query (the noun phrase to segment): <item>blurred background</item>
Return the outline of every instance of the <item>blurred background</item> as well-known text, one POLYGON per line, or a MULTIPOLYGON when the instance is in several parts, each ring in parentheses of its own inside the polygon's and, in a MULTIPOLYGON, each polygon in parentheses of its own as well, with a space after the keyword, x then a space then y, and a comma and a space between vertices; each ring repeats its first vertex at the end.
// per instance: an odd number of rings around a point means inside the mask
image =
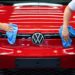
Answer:
POLYGON ((64 5, 69 3, 71 0, 0 0, 0 3, 4 2, 5 3, 10 4, 18 2, 23 2, 21 1, 28 2, 44 2, 53 3, 57 3, 64 4, 64 5))

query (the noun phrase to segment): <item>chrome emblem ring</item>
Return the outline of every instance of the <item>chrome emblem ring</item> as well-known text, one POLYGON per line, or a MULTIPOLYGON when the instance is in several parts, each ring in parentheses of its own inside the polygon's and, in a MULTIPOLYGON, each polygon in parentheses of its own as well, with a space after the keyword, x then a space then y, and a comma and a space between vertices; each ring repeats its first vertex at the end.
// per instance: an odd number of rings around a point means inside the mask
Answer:
POLYGON ((32 36, 32 42, 37 45, 43 44, 41 43, 44 41, 44 37, 43 34, 39 33, 34 33, 32 36))

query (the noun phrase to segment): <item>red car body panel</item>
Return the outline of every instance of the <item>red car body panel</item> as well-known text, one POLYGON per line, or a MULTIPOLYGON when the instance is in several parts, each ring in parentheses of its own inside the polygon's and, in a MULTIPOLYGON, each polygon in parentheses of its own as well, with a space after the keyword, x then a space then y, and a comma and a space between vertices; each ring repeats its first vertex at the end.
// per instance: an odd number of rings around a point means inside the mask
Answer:
MULTIPOLYGON (((38 46, 32 43, 33 42, 29 39, 23 39, 25 38, 20 39, 17 39, 15 44, 14 45, 10 45, 7 40, 6 38, 0 38, 0 43, 1 41, 0 46, 0 69, 9 69, 16 68, 15 62, 16 58, 60 58, 61 60, 61 62, 60 67, 63 68, 75 68, 75 59, 74 61, 75 55, 75 39, 73 39, 73 43, 71 47, 69 48, 64 48, 62 45, 60 37, 58 40, 57 38, 53 39, 45 39, 45 40, 42 44, 38 46)), ((23 6, 19 7, 15 6, 0 6, 0 22, 10 23, 14 23, 18 25, 19 28, 18 33, 19 34, 32 34, 36 32, 45 33, 45 34, 48 33, 58 33, 60 27, 63 23, 63 16, 64 10, 66 6, 62 6, 64 5, 60 6, 23 6)), ((73 12, 72 18, 70 22, 70 23, 75 29, 75 19, 74 14, 73 12)), ((0 30, 0 32, 5 33, 4 31, 0 30)))

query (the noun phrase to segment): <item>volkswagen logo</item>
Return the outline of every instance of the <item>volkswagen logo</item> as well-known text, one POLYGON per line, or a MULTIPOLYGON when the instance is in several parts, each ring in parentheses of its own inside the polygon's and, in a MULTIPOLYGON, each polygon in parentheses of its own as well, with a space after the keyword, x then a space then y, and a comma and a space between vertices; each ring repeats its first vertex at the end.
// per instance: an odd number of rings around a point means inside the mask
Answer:
POLYGON ((39 45, 44 41, 44 37, 43 34, 39 33, 34 33, 32 36, 32 42, 37 45, 39 45))

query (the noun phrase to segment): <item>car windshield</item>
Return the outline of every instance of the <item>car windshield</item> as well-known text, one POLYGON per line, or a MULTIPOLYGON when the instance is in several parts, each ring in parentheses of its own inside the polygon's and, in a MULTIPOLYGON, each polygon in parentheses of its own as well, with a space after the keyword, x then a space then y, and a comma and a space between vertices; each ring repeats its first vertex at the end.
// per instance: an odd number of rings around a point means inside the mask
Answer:
POLYGON ((0 0, 0 2, 1 4, 10 5, 22 3, 32 3, 30 2, 35 3, 47 3, 52 4, 50 3, 55 4, 67 5, 71 0, 0 0))

